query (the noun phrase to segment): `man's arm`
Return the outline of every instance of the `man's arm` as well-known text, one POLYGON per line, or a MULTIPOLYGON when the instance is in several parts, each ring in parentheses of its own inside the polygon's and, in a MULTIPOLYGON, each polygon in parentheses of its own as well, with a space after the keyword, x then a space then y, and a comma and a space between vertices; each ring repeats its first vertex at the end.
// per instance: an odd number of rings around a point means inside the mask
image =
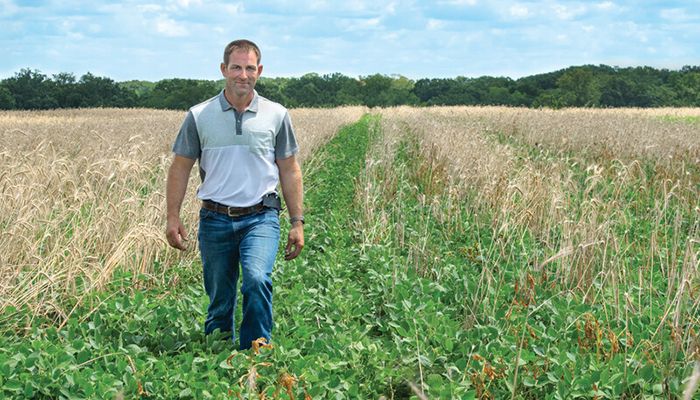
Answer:
MULTIPOLYGON (((301 169, 294 155, 290 157, 276 160, 278 166, 281 186, 284 198, 290 217, 299 217, 303 215, 303 189, 301 169)), ((294 221, 288 235, 288 239, 285 251, 285 260, 291 260, 297 257, 300 253, 304 245, 303 223, 300 221, 294 221)))
POLYGON ((180 211, 186 191, 190 173, 196 160, 177 155, 175 156, 168 173, 166 188, 167 218, 166 235, 169 245, 180 250, 185 250, 186 248, 183 242, 188 240, 186 232, 180 218, 180 211))

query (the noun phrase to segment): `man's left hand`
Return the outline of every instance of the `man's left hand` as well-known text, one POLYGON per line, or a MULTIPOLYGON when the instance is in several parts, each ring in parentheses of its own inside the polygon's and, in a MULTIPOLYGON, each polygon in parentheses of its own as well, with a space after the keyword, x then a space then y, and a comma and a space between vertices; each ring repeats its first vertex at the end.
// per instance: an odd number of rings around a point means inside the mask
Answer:
POLYGON ((300 222, 295 222, 290 229, 288 236, 288 241, 285 250, 285 260, 289 261, 294 259, 300 254, 302 249, 304 246, 304 241, 303 224, 300 222))

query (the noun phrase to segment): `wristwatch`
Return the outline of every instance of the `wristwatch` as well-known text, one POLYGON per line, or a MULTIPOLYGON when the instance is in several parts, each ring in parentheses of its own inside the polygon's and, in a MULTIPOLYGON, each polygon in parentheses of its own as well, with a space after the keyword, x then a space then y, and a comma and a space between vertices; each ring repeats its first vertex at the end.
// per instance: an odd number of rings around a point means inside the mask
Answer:
POLYGON ((302 216, 298 216, 290 217, 289 222, 290 220, 290 224, 294 224, 294 222, 300 221, 303 225, 305 222, 303 214, 302 216))

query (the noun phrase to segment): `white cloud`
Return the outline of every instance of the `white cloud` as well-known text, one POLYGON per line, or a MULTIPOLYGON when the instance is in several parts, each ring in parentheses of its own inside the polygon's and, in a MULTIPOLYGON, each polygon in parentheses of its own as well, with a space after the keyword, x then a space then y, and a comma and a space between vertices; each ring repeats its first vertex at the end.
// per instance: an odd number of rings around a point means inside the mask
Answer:
POLYGON ((316 1, 311 1, 307 3, 308 7, 312 10, 324 10, 326 9, 328 5, 326 1, 322 0, 314 0, 316 1))
POLYGON ((383 40, 390 42, 394 42, 400 39, 401 37, 401 35, 397 32, 393 32, 385 34, 382 37, 383 40))
POLYGON ((73 29, 75 25, 74 21, 73 21, 69 19, 65 19, 61 21, 60 26, 63 30, 67 32, 72 30, 73 29))
POLYGON ((72 41, 79 41, 85 39, 85 35, 79 32, 70 32, 65 36, 72 41))
POLYGON ((647 27, 638 24, 633 21, 626 21, 615 26, 614 29, 620 37, 628 38, 632 40, 626 41, 631 44, 638 43, 649 43, 649 34, 651 33, 653 38, 654 33, 649 31, 647 27))
POLYGON ((281 10, 287 9, 291 11, 293 10, 293 14, 323 14, 330 13, 334 15, 356 16, 363 15, 367 15, 367 13, 393 13, 397 5, 397 1, 357 0, 344 2, 323 0, 312 0, 303 2, 281 1, 272 1, 265 2, 265 6, 256 5, 262 11, 263 7, 268 7, 272 9, 281 10))
POLYGON ((13 1, 9 0, 0 0, 0 17, 6 17, 11 16, 13 15, 19 11, 19 6, 15 5, 13 1))
POLYGON ((162 11, 163 7, 161 5, 155 4, 144 4, 140 5, 135 6, 139 12, 146 13, 154 13, 162 11))
POLYGON ((675 8, 671 9, 663 9, 660 11, 660 15, 663 19, 674 22, 683 22, 691 20, 692 18, 691 14, 688 11, 681 8, 675 8))
POLYGON ((450 0, 446 2, 448 4, 460 6, 473 6, 477 5, 478 1, 479 0, 450 0))
POLYGON ((567 6, 559 4, 556 4, 552 6, 555 15, 560 19, 565 20, 570 20, 582 15, 586 13, 587 10, 585 6, 581 5, 573 6, 567 6))
POLYGON ((508 10, 508 12, 511 17, 520 18, 527 18, 530 14, 530 12, 527 6, 520 4, 513 4, 508 10))
POLYGON ((370 18, 370 19, 363 20, 365 21, 360 25, 367 27, 376 27, 380 25, 380 18, 370 18))
POLYGON ((198 6, 202 4, 202 1, 200 0, 176 0, 176 4, 183 8, 189 8, 190 5, 196 5, 198 6))
MULTIPOLYGON (((370 1, 361 1, 357 0, 355 1, 349 1, 345 3, 341 10, 345 10, 363 13, 372 10, 376 10, 378 6, 381 6, 380 2, 370 1)), ((331 8, 336 8, 338 7, 336 2, 331 3, 331 8)))
POLYGON ((595 5, 595 7, 599 9, 604 11, 608 11, 616 9, 618 7, 611 1, 605 1, 595 5))
POLYGON ((155 21, 156 31, 161 34, 168 37, 180 37, 188 35, 188 30, 183 26, 179 24, 174 20, 163 15, 160 15, 155 21))
POLYGON ((427 26, 426 24, 426 29, 431 30, 437 30, 442 29, 445 25, 444 21, 439 20, 435 19, 428 19, 427 26))
POLYGON ((363 19, 353 19, 349 20, 342 24, 346 31, 351 31, 372 30, 381 27, 381 18, 365 18, 363 19))
POLYGON ((359 12, 365 12, 368 8, 368 4, 367 4, 363 1, 350 1, 345 4, 346 9, 350 11, 359 12))
POLYGON ((236 15, 241 13, 244 12, 244 7, 242 3, 238 3, 234 4, 227 4, 223 6, 223 9, 229 14, 236 15))

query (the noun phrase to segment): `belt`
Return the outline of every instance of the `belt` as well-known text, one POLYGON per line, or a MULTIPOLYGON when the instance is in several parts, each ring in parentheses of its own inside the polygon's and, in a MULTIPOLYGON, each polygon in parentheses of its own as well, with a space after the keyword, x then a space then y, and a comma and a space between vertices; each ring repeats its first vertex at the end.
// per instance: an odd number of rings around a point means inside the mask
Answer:
POLYGON ((205 200, 201 203, 203 208, 233 217, 238 217, 256 213, 261 211, 265 208, 262 202, 252 206, 248 207, 232 207, 226 206, 209 200, 205 200))

